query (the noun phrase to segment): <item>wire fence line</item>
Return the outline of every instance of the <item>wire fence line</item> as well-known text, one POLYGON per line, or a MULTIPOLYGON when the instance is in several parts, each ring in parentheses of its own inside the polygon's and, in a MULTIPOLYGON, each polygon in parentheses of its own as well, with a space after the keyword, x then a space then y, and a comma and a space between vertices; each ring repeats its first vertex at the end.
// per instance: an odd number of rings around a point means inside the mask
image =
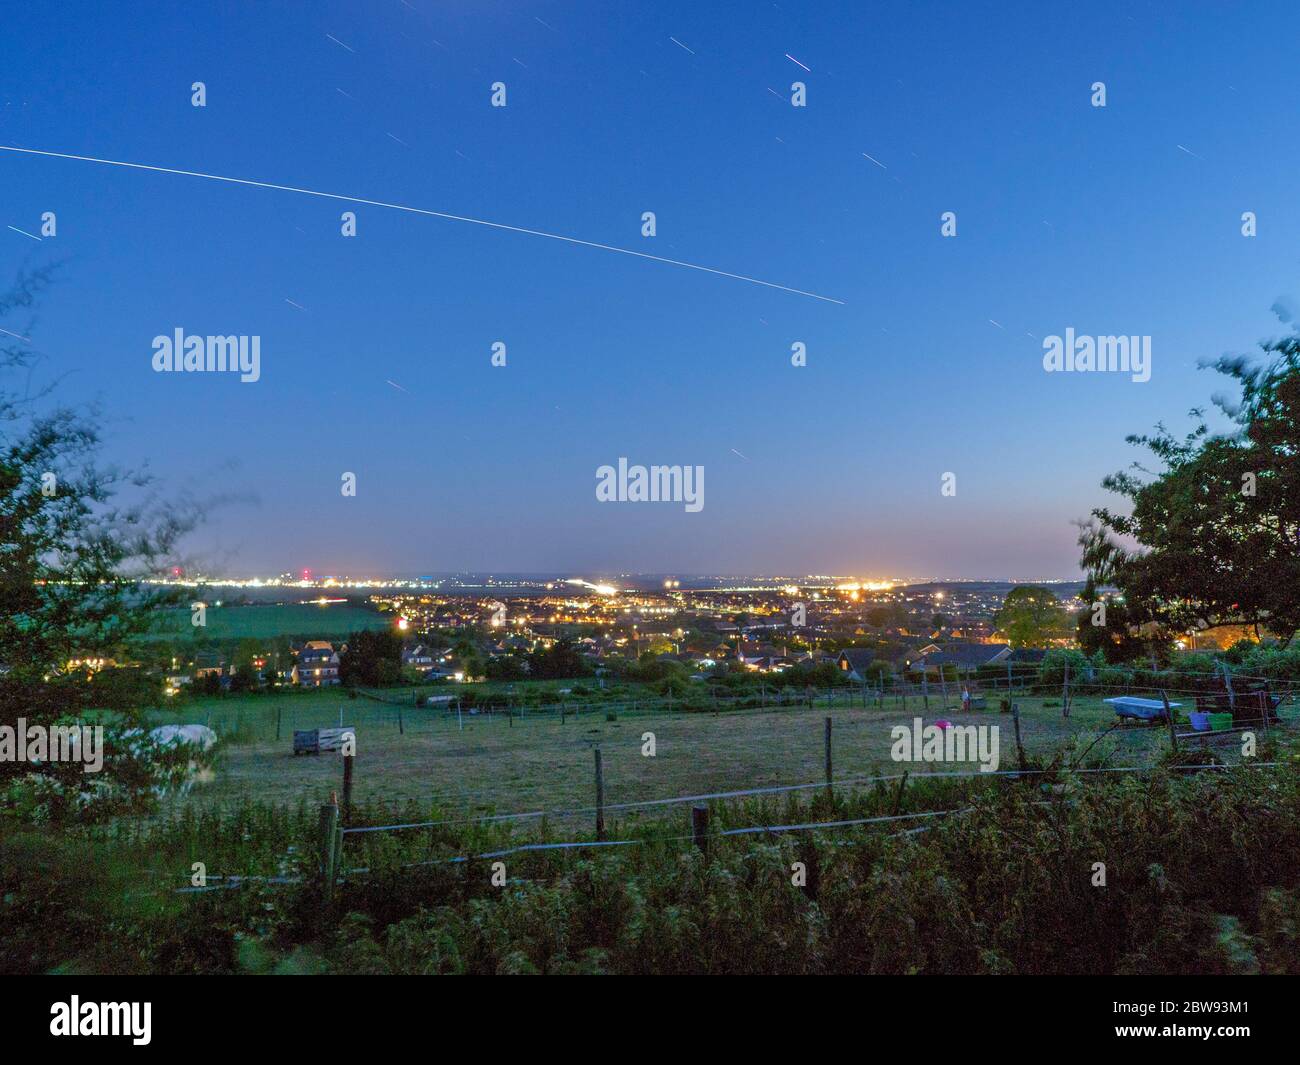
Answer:
MULTIPOLYGON (((375 826, 346 827, 339 830, 344 834, 354 834, 427 828, 453 824, 466 824, 515 819, 529 819, 548 816, 561 817, 594 814, 599 808, 607 811, 689 803, 827 788, 826 780, 806 784, 784 785, 671 797, 617 804, 545 811, 533 811, 460 819, 403 823, 375 826)), ((1012 778, 1045 775, 1084 775, 1110 773, 1153 773, 1156 767, 1126 766, 1122 767, 1102 767, 973 771, 942 771, 833 778, 829 786, 841 787, 862 784, 895 782, 905 778, 914 783, 931 779, 975 778, 983 779, 1012 778)), ((1199 771, 1221 769, 1278 767, 1287 763, 1280 762, 1242 763, 1237 766, 1170 766, 1165 768, 1177 771, 1199 771)))
MULTIPOLYGON (((440 825, 460 823, 473 823, 513 819, 527 819, 548 816, 560 818, 593 814, 599 809, 612 811, 789 792, 828 787, 825 781, 800 784, 771 786, 619 803, 596 806, 515 813, 445 821, 417 822, 382 826, 348 827, 341 830, 344 834, 436 827, 440 825)), ((903 774, 883 776, 836 778, 831 784, 847 786, 856 783, 899 779, 903 774)))
MULTIPOLYGON (((604 714, 632 716, 684 712, 688 713, 829 708, 885 708, 889 701, 904 707, 913 699, 928 707, 932 700, 960 700, 965 689, 976 699, 988 694, 1052 697, 1059 691, 1063 699, 1166 690, 1168 694, 1206 697, 1219 693, 1246 700, 1260 695, 1260 689, 1235 691, 1222 684, 1222 675, 1182 670, 1142 672, 1123 680, 1078 677, 1044 680, 1036 668, 1012 679, 1005 676, 917 679, 892 677, 822 688, 788 685, 719 693, 711 690, 706 700, 650 694, 642 698, 604 701, 591 697, 537 704, 522 702, 461 705, 459 695, 455 704, 418 705, 407 699, 387 699, 362 690, 367 707, 337 708, 340 725, 348 715, 376 720, 416 733, 475 718, 526 722, 536 718, 561 720, 604 714), (1164 677, 1195 677, 1219 687, 1193 686, 1190 682, 1168 683, 1164 677)), ((208 710, 204 722, 220 733, 245 734, 251 729, 269 731, 270 718, 257 718, 239 708, 208 710)), ((277 740, 284 726, 291 731, 321 726, 321 721, 334 721, 335 711, 317 707, 289 707, 287 720, 278 706, 275 719, 277 740)), ((1300 691, 1299 681, 1252 675, 1234 675, 1233 683, 1266 683, 1270 695, 1292 698, 1300 691)))
MULTIPOLYGON (((444 864, 457 864, 471 861, 496 859, 519 853, 633 846, 689 841, 699 842, 746 834, 820 830, 827 828, 840 828, 943 816, 970 811, 974 806, 961 809, 932 811, 825 822, 812 822, 801 824, 762 826, 749 826, 710 833, 639 839, 553 842, 524 844, 474 855, 466 855, 401 864, 397 868, 405 869, 444 864)), ((340 876, 370 873, 371 869, 363 867, 341 871, 340 876)))
MULTIPOLYGON (((1016 697, 1069 701, 1129 694, 1166 692, 1170 697, 1227 698, 1233 702, 1252 702, 1261 697, 1265 690, 1194 687, 1157 679, 1108 683, 1078 679, 1041 681, 1035 677, 1009 687, 1005 679, 970 683, 966 681, 847 685, 838 688, 796 689, 781 697, 746 692, 701 705, 660 697, 621 702, 586 701, 535 707, 510 706, 428 707, 379 700, 364 707, 338 707, 338 712, 320 707, 290 707, 286 718, 280 705, 273 716, 240 709, 208 711, 203 721, 221 736, 251 739, 265 732, 268 737, 273 719, 277 742, 283 734, 348 723, 350 717, 367 724, 383 724, 416 735, 459 727, 461 731, 475 720, 519 722, 589 718, 602 713, 615 719, 703 713, 777 713, 800 710, 912 710, 916 707, 966 712, 965 692, 977 701, 991 693, 1008 703, 1016 697)), ((1300 692, 1300 681, 1260 678, 1269 683, 1268 695, 1283 701, 1293 701, 1300 692)), ((1177 671, 1213 681, 1213 675, 1177 671)), ((970 706, 971 711, 988 710, 994 707, 970 706)), ((1238 676, 1234 681, 1247 681, 1250 677, 1238 676)))
MULTIPOLYGON (((608 840, 580 840, 524 843, 491 851, 404 863, 393 867, 401 870, 495 860, 523 853, 594 850, 689 841, 699 845, 712 840, 742 836, 839 829, 953 816, 973 812, 975 805, 957 808, 825 821, 735 827, 718 831, 661 837, 608 840)), ((911 775, 907 773, 843 780, 835 783, 884 782, 908 779, 949 778, 1023 777, 1120 773, 1155 773, 1155 767, 1091 767, 1079 769, 1035 769, 982 772, 940 772, 911 775)), ((278 886, 303 884, 303 877, 232 874, 206 874, 203 884, 173 889, 176 894, 189 894, 234 889, 253 884, 278 886)), ((500 815, 488 818, 401 824, 338 829, 339 844, 345 833, 377 832, 540 815, 536 811, 521 815, 500 815)), ((1184 772, 1204 772, 1277 768, 1290 763, 1272 761, 1257 764, 1170 766, 1166 769, 1184 772)), ((745 789, 741 791, 677 797, 655 802, 680 803, 770 793, 771 789, 745 789)), ((365 866, 338 870, 335 882, 354 876, 369 875, 373 870, 365 866)), ((927 830, 925 825, 890 834, 894 836, 912 835, 927 830)), ((825 782, 814 785, 782 786, 787 788, 826 787, 825 782)), ((1033 802, 1034 806, 1053 805, 1049 800, 1033 802)), ((837 841, 837 846, 861 841, 837 841)))

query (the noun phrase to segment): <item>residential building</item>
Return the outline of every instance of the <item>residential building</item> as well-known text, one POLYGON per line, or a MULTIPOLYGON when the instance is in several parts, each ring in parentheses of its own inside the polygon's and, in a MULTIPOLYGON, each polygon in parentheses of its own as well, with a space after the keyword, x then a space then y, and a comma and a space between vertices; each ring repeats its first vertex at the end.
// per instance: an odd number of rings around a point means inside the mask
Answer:
POLYGON ((297 680, 301 686, 319 687, 339 684, 339 655, 328 641, 313 641, 306 644, 298 653, 296 668, 297 680))

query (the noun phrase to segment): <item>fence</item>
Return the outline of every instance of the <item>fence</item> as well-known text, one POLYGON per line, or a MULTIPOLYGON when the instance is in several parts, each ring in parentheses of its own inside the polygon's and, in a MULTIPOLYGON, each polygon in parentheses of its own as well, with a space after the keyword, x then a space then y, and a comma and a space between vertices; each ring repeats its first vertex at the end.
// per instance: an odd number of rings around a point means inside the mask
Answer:
MULTIPOLYGON (((1011 664, 915 677, 891 676, 825 688, 784 684, 759 684, 755 690, 737 690, 706 683, 686 698, 658 694, 602 699, 593 694, 571 698, 562 695, 550 702, 537 702, 521 693, 496 692, 481 698, 471 689, 359 690, 351 708, 334 713, 317 708, 294 707, 292 695, 277 698, 273 737, 278 741, 295 730, 341 725, 363 699, 369 707, 366 722, 393 725, 400 733, 429 731, 453 722, 462 729, 467 719, 504 720, 509 728, 518 720, 554 718, 560 723, 600 714, 622 716, 683 711, 721 713, 753 710, 891 708, 906 712, 959 706, 964 689, 979 698, 1010 702, 1018 695, 1060 693, 1064 717, 1074 696, 1085 693, 1099 696, 1165 691, 1172 697, 1194 695, 1204 699, 1217 692, 1232 702, 1257 698, 1261 684, 1273 695, 1292 696, 1300 687, 1300 682, 1263 676, 1218 674, 1170 669, 1157 671, 1138 670, 1131 678, 1115 679, 1106 670, 1094 676, 1071 676, 1068 664, 1058 688, 1042 683, 1038 664, 1011 664), (432 690, 455 697, 440 707, 420 705, 432 690)), ((224 737, 270 737, 269 722, 256 720, 238 705, 228 711, 208 711, 202 722, 224 737)))
MULTIPOLYGON (((463 862, 475 859, 490 859, 527 851, 637 845, 638 840, 605 840, 605 813, 669 805, 692 804, 692 841, 705 848, 708 837, 708 806, 695 805, 701 802, 820 789, 832 795, 835 786, 855 786, 868 783, 899 782, 896 811, 911 773, 863 776, 837 780, 833 776, 833 717, 824 718, 825 776, 821 782, 774 786, 611 804, 605 804, 603 762, 600 747, 594 749, 594 790, 596 801, 594 807, 494 815, 455 821, 429 821, 373 826, 344 827, 336 798, 321 807, 321 871, 326 891, 332 892, 336 882, 336 869, 346 836, 425 829, 453 823, 481 823, 594 814, 595 840, 524 844, 494 852, 416 863, 411 866, 463 862)), ((977 777, 1022 779, 1050 773, 1086 775, 1109 772, 1151 772, 1147 767, 1112 767, 1078 768, 1087 754, 1114 726, 1099 735, 1071 766, 1064 769, 1038 770, 1027 768, 1021 733, 1018 707, 1012 706, 1019 769, 1007 771, 935 772, 921 774, 915 779, 977 777)), ((949 810, 846 820, 785 825, 764 825, 724 830, 719 836, 805 831, 858 826, 957 813, 949 810)), ((1234 734, 1250 727, 1246 725, 1211 732, 1179 733, 1167 691, 1160 691, 1171 751, 1178 752, 1180 739, 1199 737, 1203 747, 1208 737, 1234 734)), ((344 758, 344 797, 342 814, 345 819, 351 808, 352 765, 350 755, 344 758)), ((1174 765, 1171 770, 1189 772, 1230 768, 1226 766, 1174 765)), ((1268 730, 1267 705, 1260 699, 1260 723, 1268 730)), ((1283 763, 1243 763, 1237 767, 1275 767, 1283 763)), ((362 874, 368 869, 352 869, 343 874, 362 874)))
MULTIPOLYGON (((366 776, 365 794, 373 795, 375 781, 396 782, 387 788, 390 799, 428 802, 475 801, 474 790, 441 783, 431 789, 421 783, 430 753, 443 753, 447 741, 439 740, 436 748, 417 746, 406 755, 403 744, 417 735, 449 735, 453 744, 458 733, 476 722, 493 730, 513 728, 516 723, 508 711, 472 713, 457 708, 428 710, 374 699, 350 700, 334 709, 310 706, 295 707, 295 695, 267 703, 271 714, 252 715, 245 706, 241 725, 237 710, 233 722, 213 721, 222 737, 240 740, 278 741, 286 746, 294 730, 306 727, 337 727, 340 722, 354 726, 363 736, 377 725, 390 731, 380 734, 385 776, 366 776)), ((791 729, 788 748, 770 742, 761 749, 778 770, 783 749, 792 749, 810 772, 814 749, 799 722, 813 716, 817 721, 818 749, 822 748, 821 725, 825 714, 853 709, 853 725, 869 725, 877 711, 926 716, 938 710, 955 719, 962 714, 955 685, 945 688, 929 682, 874 688, 859 686, 789 692, 785 702, 775 702, 762 692, 755 697, 768 700, 765 709, 756 704, 738 707, 735 699, 722 706, 746 719, 757 713, 787 713, 783 726, 791 729), (795 694, 801 699, 797 707, 790 704, 795 694)), ((1078 688, 1067 674, 1061 687, 1060 712, 1049 717, 1039 713, 1029 720, 1021 715, 1019 701, 1032 690, 1042 694, 1042 685, 976 688, 987 696, 984 707, 994 721, 996 711, 1004 706, 1009 716, 1001 718, 1015 734, 1017 754, 1024 765, 1022 751, 1027 741, 1042 744, 1043 735, 1054 734, 1065 742, 1080 734, 1080 726, 1069 719, 1077 704, 1078 688), (1031 722, 1030 732, 1020 735, 1025 722, 1031 722)), ((557 729, 541 742, 558 750, 571 750, 570 740, 559 740, 559 727, 605 715, 619 720, 629 712, 651 715, 665 714, 666 704, 643 700, 613 703, 583 702, 520 718, 532 728, 557 729)), ((1089 688, 1090 715, 1084 728, 1091 728, 1101 698, 1110 692, 1159 698, 1161 691, 1186 709, 1188 698, 1205 698, 1204 686, 1185 686, 1206 680, 1205 674, 1186 674, 1170 670, 1160 678, 1168 687, 1157 689, 1127 685, 1089 688)), ((1249 713, 1253 702, 1259 706, 1259 693, 1237 695, 1237 717, 1231 729, 1192 733, 1179 732, 1171 742, 1193 742, 1205 745, 1224 739, 1231 732, 1257 727, 1266 733, 1274 726, 1266 712, 1249 713)), ((674 711, 668 717, 679 722, 694 722, 683 730, 696 743, 707 743, 712 727, 705 725, 711 715, 682 715, 674 711)), ((243 803, 247 796, 215 796, 204 799, 203 805, 211 807, 243 803)), ((499 732, 480 752, 518 744, 507 732, 499 732)), ((570 759, 566 763, 570 791, 586 786, 570 759)), ((293 777, 306 786, 321 773, 304 765, 293 777)), ((856 747, 849 762, 859 771, 867 771, 861 747, 856 747)), ((182 795, 167 798, 163 811, 168 812, 189 801, 182 795)), ((317 802, 336 784, 321 780, 312 801, 317 802)), ((1273 690, 1275 698, 1293 698, 1295 691, 1290 685, 1273 690)), ((279 776, 284 771, 273 765, 259 766, 257 771, 279 776)), ((743 731, 724 730, 723 735, 732 745, 743 731)), ((1137 738, 1130 728, 1124 741, 1127 750, 1137 738)), ((572 738, 588 744, 587 729, 572 738)), ((268 756, 250 749, 248 757, 260 759, 268 756)), ((763 737, 777 736, 763 727, 758 730, 763 737)), ((532 735, 524 735, 523 743, 534 744, 532 735)), ((1251 678, 1235 678, 1242 687, 1251 678)), ((1155 737, 1148 737, 1140 744, 1147 747, 1155 737)), ((830 757, 830 745, 827 739, 824 755, 830 757)), ((1013 673, 1009 680, 1013 686, 1019 678, 1013 673)), ((1056 699, 1055 688, 1045 694, 1056 699)), ((824 756, 820 750, 815 757, 819 763, 824 756)))
MULTIPOLYGON (((895 813, 873 817, 799 823, 752 825, 710 832, 709 807, 699 803, 825 787, 824 781, 665 798, 618 805, 623 808, 691 804, 691 833, 653 839, 655 843, 688 842, 706 851, 711 841, 740 836, 840 829, 941 818, 969 813, 974 807, 895 813)), ((372 872, 368 867, 339 868, 343 845, 347 836, 538 817, 576 811, 536 811, 471 818, 372 826, 343 827, 339 803, 335 800, 321 806, 317 881, 327 895, 350 876, 363 876, 372 872)), ((1111 774, 1152 774, 1154 768, 1131 766, 1011 770, 988 773, 960 771, 917 774, 905 773, 841 779, 832 782, 837 787, 874 783, 899 782, 899 798, 909 781, 962 778, 1028 780, 1043 776, 1089 776, 1111 774)), ((629 839, 523 843, 491 851, 401 864, 404 869, 492 860, 522 853, 583 850, 646 845, 650 840, 634 837, 629 839)), ((210 874, 205 878, 216 883, 173 889, 177 893, 185 894, 234 889, 254 884, 275 886, 304 884, 302 877, 210 874)), ((1170 771, 1189 773, 1278 768, 1292 763, 1269 762, 1211 766, 1167 766, 1170 771)), ((889 834, 899 836, 928 830, 926 825, 889 834)), ((1051 805, 1051 801, 1041 800, 1033 805, 1051 805)))
MULTIPOLYGON (((517 812, 444 820, 414 821, 377 825, 350 825, 356 764, 345 756, 342 806, 336 800, 322 805, 319 843, 322 881, 334 885, 340 876, 365 875, 367 868, 343 869, 341 863, 345 841, 378 833, 431 829, 441 826, 533 821, 545 818, 592 818, 596 838, 543 843, 524 843, 503 850, 434 860, 414 865, 466 862, 522 852, 635 846, 640 839, 605 839, 606 814, 690 804, 693 808, 691 834, 677 837, 705 846, 708 840, 725 836, 821 830, 952 815, 954 810, 907 814, 897 812, 910 772, 834 778, 833 767, 833 716, 823 717, 825 767, 823 780, 613 803, 606 803, 601 749, 594 750, 595 802, 594 806, 517 812), (875 818, 784 825, 768 824, 731 828, 717 834, 709 832, 707 804, 748 797, 847 787, 898 781, 898 800, 893 814, 875 818)), ((799 707, 858 707, 923 711, 932 686, 928 681, 910 685, 802 690, 799 707)), ((1174 713, 1167 714, 1163 730, 1174 750, 1181 742, 1196 741, 1204 746, 1257 726, 1267 731, 1271 726, 1262 692, 1248 697, 1243 693, 1237 696, 1248 711, 1252 700, 1261 708, 1257 722, 1234 722, 1234 727, 1206 732, 1179 732, 1174 713)), ((1010 674, 1003 689, 1010 697, 1019 769, 995 772, 939 772, 918 774, 910 779, 967 777, 1020 779, 1044 772, 1026 767, 1015 688, 1016 674, 1010 674)), ((1171 686, 1161 689, 1117 686, 1123 694, 1148 693, 1169 703, 1185 696, 1204 697, 1206 675, 1168 671, 1164 676, 1171 686)), ((293 879, 238 876, 201 890, 218 890, 250 883, 297 883, 293 879)), ((1065 772, 1076 774, 1148 772, 1144 767, 1079 768, 1090 747, 1065 772)), ((610 712, 609 703, 560 708, 559 724, 577 715, 610 712)), ((404 707, 381 700, 373 702, 373 710, 389 717, 404 731, 404 707)), ((447 724, 465 717, 464 710, 429 714, 429 721, 447 724)), ((1062 715, 1068 716, 1071 699, 1076 691, 1067 675, 1063 684, 1062 715)), ((1296 686, 1288 684, 1271 692, 1282 699, 1294 697, 1296 686)), ((937 697, 944 707, 953 694, 940 685, 937 697)), ((1203 771, 1205 766, 1171 767, 1184 772, 1203 771)), ((1097 736, 1092 745, 1114 731, 1114 725, 1097 736)), ((277 736, 290 719, 276 721, 277 736)), ((357 703, 343 713, 351 721, 357 703)), ((1278 763, 1256 763, 1261 769, 1278 763)), ((773 709, 792 703, 773 703, 773 709)), ((644 707, 644 700, 630 705, 644 707)), ((1234 678, 1240 683, 1252 678, 1234 678)), ((1019 691, 1029 691, 1027 682, 1019 691)))
MULTIPOLYGON (((689 842, 707 853, 711 841, 731 837, 851 828, 962 815, 976 809, 972 806, 942 810, 929 810, 850 819, 746 826, 709 832, 709 806, 695 805, 702 799, 711 800, 827 786, 819 783, 670 798, 625 806, 691 803, 691 833, 654 840, 658 843, 689 842)), ((325 898, 330 898, 340 882, 350 877, 370 874, 369 867, 340 868, 344 841, 349 834, 398 831, 435 826, 455 822, 438 822, 341 828, 338 803, 326 803, 321 808, 320 865, 320 885, 325 898)), ((526 843, 481 853, 404 863, 399 868, 403 869, 496 860, 520 853, 583 850, 646 845, 644 838, 611 840, 599 838, 592 840, 526 843)), ((964 772, 922 774, 919 779, 926 777, 945 778, 980 777, 1021 779, 1047 775, 1087 775, 1105 773, 1150 773, 1155 770, 1145 767, 1103 767, 1060 770, 1017 770, 988 774, 964 772)), ((1265 762, 1223 766, 1170 766, 1173 771, 1194 772, 1276 768, 1287 763, 1265 762)), ((894 781, 905 787, 909 773, 834 782, 840 784, 894 781)), ((481 819, 494 820, 510 817, 542 816, 532 812, 481 819)), ((903 835, 926 830, 924 826, 892 834, 903 835)), ((1051 801, 1043 800, 1035 805, 1051 805, 1051 801)))

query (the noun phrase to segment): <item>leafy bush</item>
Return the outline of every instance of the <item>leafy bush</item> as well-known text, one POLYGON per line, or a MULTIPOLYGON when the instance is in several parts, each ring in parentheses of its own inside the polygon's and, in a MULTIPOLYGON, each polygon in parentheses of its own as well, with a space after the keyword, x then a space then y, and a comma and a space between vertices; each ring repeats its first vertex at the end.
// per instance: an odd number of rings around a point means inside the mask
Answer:
MULTIPOLYGON (((353 815, 358 825, 427 819, 441 823, 418 831, 348 836, 341 868, 369 870, 344 878, 331 917, 317 886, 315 820, 310 812, 254 805, 153 823, 39 836, 24 832, 0 838, 0 876, 6 936, 0 944, 0 967, 9 973, 46 971, 508 973, 1284 973, 1300 968, 1300 778, 1290 765, 1276 769, 1154 771, 1148 778, 1044 774, 1022 780, 914 779, 905 791, 883 781, 862 789, 756 797, 713 805, 711 830, 958 809, 944 818, 821 831, 712 837, 707 854, 682 840, 680 815, 609 827, 638 845, 598 851, 526 851, 506 855, 508 883, 493 886, 489 859, 449 862, 455 856, 500 852, 518 841, 509 822, 462 823, 436 808, 361 806, 353 815), (283 886, 256 880, 237 890, 177 896, 171 886, 199 859, 214 872, 285 876, 283 886)), ((571 839, 573 831, 542 820, 529 839, 571 839)))

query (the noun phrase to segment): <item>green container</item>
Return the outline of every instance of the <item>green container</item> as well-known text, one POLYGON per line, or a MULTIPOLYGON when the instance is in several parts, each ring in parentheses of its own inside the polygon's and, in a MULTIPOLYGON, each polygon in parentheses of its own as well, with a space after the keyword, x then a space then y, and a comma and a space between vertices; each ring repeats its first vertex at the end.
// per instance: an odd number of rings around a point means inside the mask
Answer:
POLYGON ((1225 712, 1223 713, 1209 713, 1209 720, 1210 730, 1215 731, 1230 729, 1233 725, 1233 714, 1225 712))

